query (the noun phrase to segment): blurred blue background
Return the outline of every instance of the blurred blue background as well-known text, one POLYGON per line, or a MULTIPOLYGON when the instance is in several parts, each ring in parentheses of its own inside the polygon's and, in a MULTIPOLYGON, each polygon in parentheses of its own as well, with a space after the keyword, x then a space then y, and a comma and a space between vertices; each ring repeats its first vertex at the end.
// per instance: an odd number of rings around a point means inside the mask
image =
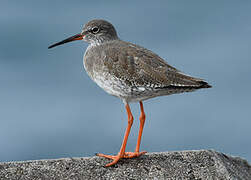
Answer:
MULTIPOLYGON (((91 19, 98 18, 109 20, 116 28, 121 39, 141 45, 157 53, 169 63, 184 72, 193 76, 203 78, 213 85, 212 89, 200 90, 196 92, 162 97, 149 100, 144 103, 147 117, 143 136, 141 149, 150 152, 203 149, 212 149, 245 158, 251 163, 251 120, 250 116, 251 108, 251 49, 251 1, 236 1, 232 0, 216 1, 202 1, 198 0, 186 1, 105 1, 101 2, 93 1, 51 1, 47 0, 39 1, 17 1, 2 0, 0 10, 0 152, 0 161, 25 160, 84 156, 92 156, 97 152, 116 154, 119 150, 127 123, 127 118, 123 103, 118 99, 107 94, 94 83, 90 79, 83 68, 82 59, 87 44, 80 41, 63 45, 54 49, 46 49, 51 44, 80 32, 83 25, 91 19)), ((127 151, 133 151, 136 144, 139 122, 139 103, 131 105, 135 120, 127 147, 127 151)))

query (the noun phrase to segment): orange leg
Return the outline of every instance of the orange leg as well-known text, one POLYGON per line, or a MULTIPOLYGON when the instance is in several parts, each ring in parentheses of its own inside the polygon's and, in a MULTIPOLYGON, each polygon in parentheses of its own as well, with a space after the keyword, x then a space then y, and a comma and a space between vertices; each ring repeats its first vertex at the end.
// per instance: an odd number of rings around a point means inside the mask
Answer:
POLYGON ((146 151, 139 152, 141 140, 142 135, 145 121, 145 115, 142 101, 140 101, 140 106, 141 112, 139 120, 140 118, 140 127, 138 137, 137 143, 136 147, 135 152, 126 152, 124 158, 128 158, 137 157, 141 155, 146 153, 146 151))
POLYGON ((141 112, 140 119, 140 126, 138 138, 136 147, 135 152, 125 152, 127 141, 130 131, 131 127, 133 123, 133 117, 130 108, 128 104, 126 104, 126 108, 128 116, 128 125, 125 134, 123 142, 120 150, 118 154, 114 156, 112 155, 107 155, 98 153, 97 156, 108 158, 113 160, 112 162, 106 165, 106 168, 115 164, 122 158, 130 158, 137 157, 141 155, 146 153, 146 151, 140 152, 139 151, 141 139, 142 134, 145 120, 145 115, 143 107, 143 103, 140 101, 141 112))
POLYGON ((121 148, 119 152, 116 156, 107 155, 98 153, 99 154, 95 154, 98 156, 107 158, 112 159, 114 160, 110 163, 106 165, 106 167, 111 166, 115 164, 119 161, 119 159, 123 158, 125 154, 125 150, 127 142, 128 137, 130 132, 131 127, 133 123, 133 118, 130 108, 129 104, 126 104, 126 109, 128 116, 128 124, 124 137, 123 142, 121 148))

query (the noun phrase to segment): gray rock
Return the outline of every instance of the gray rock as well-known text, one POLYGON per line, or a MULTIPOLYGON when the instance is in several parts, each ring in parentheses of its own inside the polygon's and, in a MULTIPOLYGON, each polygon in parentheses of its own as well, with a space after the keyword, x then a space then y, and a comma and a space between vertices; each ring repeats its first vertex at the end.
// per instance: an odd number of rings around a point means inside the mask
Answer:
POLYGON ((211 150, 200 150, 196 151, 165 152, 159 153, 149 153, 138 158, 132 159, 123 159, 115 166, 107 168, 103 166, 110 161, 106 159, 98 157, 78 158, 69 158, 50 160, 41 160, 18 162, 8 162, 0 163, 0 179, 3 180, 7 179, 16 180, 61 180, 104 179, 155 179, 153 180, 162 179, 181 179, 179 180, 188 179, 214 179, 232 179, 251 180, 251 167, 246 160, 237 157, 233 157, 211 150))

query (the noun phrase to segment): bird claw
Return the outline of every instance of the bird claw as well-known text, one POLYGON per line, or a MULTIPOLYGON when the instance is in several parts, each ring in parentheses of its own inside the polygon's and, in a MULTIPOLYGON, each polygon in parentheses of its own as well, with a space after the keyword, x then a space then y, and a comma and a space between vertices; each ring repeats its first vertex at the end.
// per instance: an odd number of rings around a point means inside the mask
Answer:
POLYGON ((102 157, 114 160, 118 157, 118 155, 114 156, 116 155, 109 155, 98 153, 97 152, 96 156, 102 157))
POLYGON ((122 157, 125 158, 131 158, 138 157, 148 152, 144 151, 141 151, 143 152, 125 152, 124 156, 122 157))
POLYGON ((131 158, 138 157, 148 152, 144 151, 141 151, 143 152, 125 152, 122 156, 121 154, 115 155, 107 155, 99 153, 96 154, 97 156, 106 158, 114 160, 112 162, 105 165, 107 167, 114 165, 121 159, 124 158, 131 158))

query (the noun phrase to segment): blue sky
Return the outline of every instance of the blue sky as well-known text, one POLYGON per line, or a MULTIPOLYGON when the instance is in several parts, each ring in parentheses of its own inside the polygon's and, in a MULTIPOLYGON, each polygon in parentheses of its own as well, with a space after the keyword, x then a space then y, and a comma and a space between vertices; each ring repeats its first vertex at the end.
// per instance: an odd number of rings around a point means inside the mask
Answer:
MULTIPOLYGON (((111 1, 107 2, 61 1, 12 1, 2 0, 0 10, 0 85, 0 161, 24 160, 84 156, 92 156, 97 152, 116 154, 120 147, 127 123, 127 118, 123 103, 118 99, 107 94, 90 80, 83 68, 82 58, 87 45, 83 42, 74 42, 50 50, 46 48, 51 44, 80 32, 84 24, 93 18, 100 18, 108 20, 114 24, 121 39, 141 45, 153 51, 162 57, 170 64, 182 71, 193 76, 203 78, 213 85, 212 89, 201 90, 191 93, 180 94, 152 99, 145 102, 146 120, 141 149, 152 152, 202 149, 212 149, 251 160, 251 147, 250 134, 251 86, 250 81, 251 53, 250 49, 251 45, 251 1, 212 1, 202 2, 198 0, 186 1, 111 1)), ((135 120, 128 143, 127 150, 131 151, 135 148, 139 123, 139 104, 131 104, 135 120)))

